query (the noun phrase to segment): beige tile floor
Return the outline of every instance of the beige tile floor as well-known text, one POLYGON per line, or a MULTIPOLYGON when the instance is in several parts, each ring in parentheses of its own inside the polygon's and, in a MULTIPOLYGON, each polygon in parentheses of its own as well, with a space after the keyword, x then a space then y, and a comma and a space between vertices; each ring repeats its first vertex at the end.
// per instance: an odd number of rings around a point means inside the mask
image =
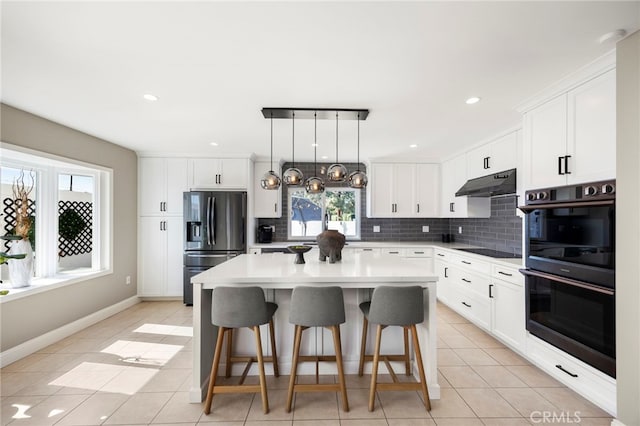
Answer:
MULTIPOLYGON (((202 404, 188 404, 188 391, 191 380, 191 309, 178 302, 144 302, 90 327, 0 370, 1 425, 113 425, 166 424, 186 426, 201 425, 332 425, 370 426, 485 425, 489 426, 542 424, 542 415, 555 416, 555 423, 571 423, 591 426, 610 425, 610 416, 538 369, 445 306, 438 304, 438 345, 439 379, 442 389, 441 400, 433 400, 433 410, 427 414, 418 392, 378 392, 375 412, 367 411, 368 377, 349 376, 347 385, 351 410, 347 414, 341 410, 338 396, 333 393, 297 394, 293 413, 284 413, 288 376, 268 379, 271 413, 263 415, 259 395, 249 394, 215 396, 211 415, 203 415, 202 404)), ((336 380, 332 375, 325 380, 336 380)))

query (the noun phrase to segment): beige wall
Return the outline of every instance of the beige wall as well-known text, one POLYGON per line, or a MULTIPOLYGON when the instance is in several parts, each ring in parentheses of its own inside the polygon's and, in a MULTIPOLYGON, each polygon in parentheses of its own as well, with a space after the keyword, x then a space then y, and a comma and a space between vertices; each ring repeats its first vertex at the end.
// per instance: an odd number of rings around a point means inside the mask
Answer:
POLYGON ((0 141, 7 143, 107 167, 113 169, 113 274, 97 278, 4 303, 0 307, 0 350, 5 351, 22 343, 116 303, 136 295, 137 255, 137 157, 135 152, 9 106, 1 104, 0 141), (132 285, 124 285, 127 274, 132 277, 132 285))
POLYGON ((617 418, 627 426, 640 425, 640 343, 640 170, 638 166, 640 162, 640 32, 637 32, 617 44, 617 209, 616 287, 617 403, 617 418))

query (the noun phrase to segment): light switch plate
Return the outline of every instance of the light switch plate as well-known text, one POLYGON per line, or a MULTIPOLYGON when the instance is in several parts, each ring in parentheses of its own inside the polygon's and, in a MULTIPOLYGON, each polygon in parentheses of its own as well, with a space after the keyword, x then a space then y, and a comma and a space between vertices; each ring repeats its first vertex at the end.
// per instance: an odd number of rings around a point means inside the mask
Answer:
POLYGON ((379 233, 380 231, 380 226, 373 226, 373 232, 375 233, 379 233))
POLYGON ((461 234, 462 234, 462 226, 459 226, 458 229, 458 233, 461 234))
POLYGON ((424 233, 428 233, 429 231, 429 226, 422 226, 422 232, 424 233))

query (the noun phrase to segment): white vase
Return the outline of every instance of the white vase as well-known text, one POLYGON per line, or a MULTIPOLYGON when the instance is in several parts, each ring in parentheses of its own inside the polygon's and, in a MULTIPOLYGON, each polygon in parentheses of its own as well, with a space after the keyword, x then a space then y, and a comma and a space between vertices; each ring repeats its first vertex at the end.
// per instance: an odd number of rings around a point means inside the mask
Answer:
POLYGON ((9 287, 16 288, 30 286, 33 275, 33 253, 31 245, 28 239, 23 239, 21 240, 15 240, 11 242, 11 247, 8 253, 13 255, 18 254, 26 254, 25 259, 8 259, 9 283, 9 287))

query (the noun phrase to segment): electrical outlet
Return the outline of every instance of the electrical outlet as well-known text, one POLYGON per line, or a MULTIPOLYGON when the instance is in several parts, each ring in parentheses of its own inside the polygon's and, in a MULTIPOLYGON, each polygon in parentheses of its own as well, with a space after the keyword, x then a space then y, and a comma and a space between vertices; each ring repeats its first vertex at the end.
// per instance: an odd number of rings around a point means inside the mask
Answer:
POLYGON ((422 226, 422 232, 424 233, 428 233, 429 231, 429 226, 422 226))
POLYGON ((463 230, 462 232, 462 226, 459 226, 458 229, 458 233, 461 234, 462 234, 463 230))
POLYGON ((273 234, 275 234, 275 225, 271 225, 271 229, 273 234))
POLYGON ((375 233, 379 233, 380 231, 380 226, 373 226, 373 232, 375 233))
POLYGON ((131 283, 131 278, 130 276, 126 276, 125 280, 125 284, 128 285, 132 284, 131 283))

